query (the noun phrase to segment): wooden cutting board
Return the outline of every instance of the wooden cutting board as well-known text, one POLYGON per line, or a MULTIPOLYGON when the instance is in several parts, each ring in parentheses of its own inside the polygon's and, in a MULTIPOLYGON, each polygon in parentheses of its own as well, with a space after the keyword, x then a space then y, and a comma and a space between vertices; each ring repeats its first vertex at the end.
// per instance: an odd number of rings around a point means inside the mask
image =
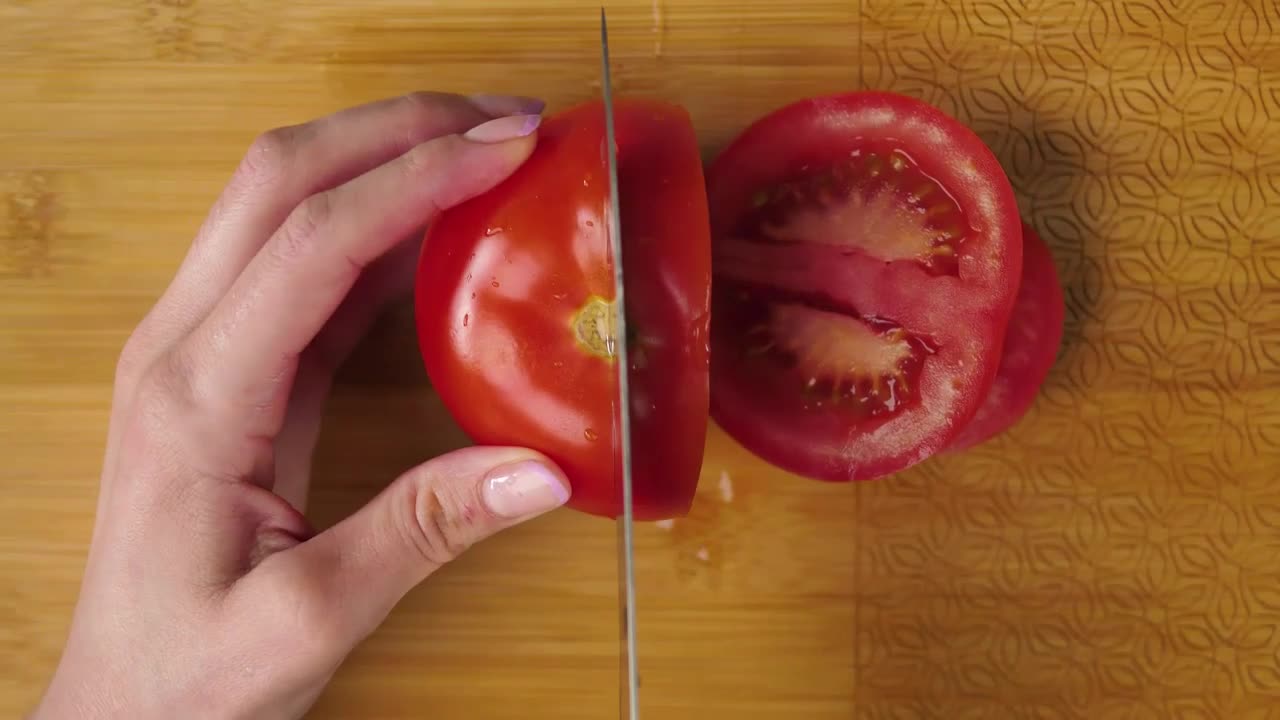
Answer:
MULTIPOLYGON (((690 518, 639 530, 640 631, 645 718, 1233 718, 1280 718, 1280 418, 1280 12, 1273 1, 1110 0, 642 1, 609 3, 619 92, 661 95, 690 108, 708 157, 757 116, 803 95, 881 87, 921 96, 972 124, 1005 164, 1025 214, 1051 245, 1067 292, 1066 340, 1036 409, 1008 435, 961 456, 938 458, 893 478, 854 486, 817 484, 764 466, 711 426, 702 487, 690 518)), ((113 3, 13 0, 0 7, 0 714, 18 715, 37 699, 63 641, 90 530, 115 354, 167 282, 207 207, 256 133, 352 104, 415 89, 539 93, 556 109, 598 93, 597 4, 587 2, 130 0, 113 3)), ((339 673, 313 712, 315 718, 609 718, 617 711, 614 533, 609 523, 562 511, 485 543, 412 594, 339 673)), ((380 326, 348 368, 330 406, 309 515, 322 528, 357 507, 405 467, 465 441, 433 396, 418 362, 407 308, 380 326)))

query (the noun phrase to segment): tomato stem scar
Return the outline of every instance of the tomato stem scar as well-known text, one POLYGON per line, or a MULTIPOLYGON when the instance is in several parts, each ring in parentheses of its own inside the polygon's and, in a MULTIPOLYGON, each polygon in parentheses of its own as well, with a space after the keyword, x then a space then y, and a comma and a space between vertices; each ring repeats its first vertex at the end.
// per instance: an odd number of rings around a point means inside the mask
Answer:
POLYGON ((614 303, 598 296, 591 296, 575 315, 572 322, 575 338, 580 346, 593 356, 611 360, 616 356, 616 330, 617 326, 614 303))

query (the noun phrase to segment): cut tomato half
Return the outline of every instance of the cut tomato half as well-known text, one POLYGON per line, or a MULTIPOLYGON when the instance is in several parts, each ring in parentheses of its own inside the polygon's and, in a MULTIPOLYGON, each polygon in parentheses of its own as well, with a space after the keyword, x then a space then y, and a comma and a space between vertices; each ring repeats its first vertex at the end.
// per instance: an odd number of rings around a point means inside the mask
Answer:
POLYGON ((606 222, 609 197, 603 104, 599 100, 565 110, 542 123, 536 148, 526 163, 498 187, 441 215, 427 234, 417 276, 416 309, 421 351, 433 385, 452 415, 476 443, 526 446, 545 453, 564 469, 573 488, 569 507, 609 518, 621 513, 614 399, 618 380, 614 342, 628 342, 634 467, 634 517, 642 521, 685 515, 692 502, 700 471, 708 412, 710 244, 704 180, 696 138, 688 115, 679 105, 621 98, 614 104, 629 338, 614 336, 614 285, 606 222))
POLYGON ((994 155, 970 129, 926 103, 891 93, 859 92, 804 100, 780 109, 753 124, 716 159, 707 172, 714 268, 712 312, 711 414, 743 446, 772 463, 802 475, 833 481, 869 479, 900 471, 944 448, 973 416, 995 377, 1005 328, 1017 290, 1023 244, 1013 189, 994 155))
POLYGON ((1044 242, 1030 225, 1023 223, 1023 261, 1021 282, 1007 328, 997 375, 984 401, 970 422, 950 444, 947 450, 958 451, 978 445, 1006 431, 1022 418, 1030 408, 1055 361, 1062 340, 1065 310, 1063 292, 1051 252, 1044 242))

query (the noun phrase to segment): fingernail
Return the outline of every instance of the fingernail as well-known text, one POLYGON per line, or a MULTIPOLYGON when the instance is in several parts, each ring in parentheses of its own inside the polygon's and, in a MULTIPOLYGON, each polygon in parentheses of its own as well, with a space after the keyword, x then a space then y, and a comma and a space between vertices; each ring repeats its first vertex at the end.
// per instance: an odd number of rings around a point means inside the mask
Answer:
POLYGON ((512 115, 491 120, 474 127, 465 133, 464 137, 475 142, 486 143, 499 143, 529 135, 539 126, 541 119, 540 115, 532 114, 530 115, 512 115))
POLYGON ((495 118, 510 115, 541 114, 547 105, 540 99, 530 97, 492 94, 476 94, 468 97, 469 101, 483 112, 495 118))
POLYGON ((508 518, 522 518, 547 512, 564 504, 569 498, 570 493, 567 483, 559 474, 542 464, 534 461, 524 461, 497 468, 489 473, 484 482, 482 493, 483 500, 490 511, 497 515, 508 518))

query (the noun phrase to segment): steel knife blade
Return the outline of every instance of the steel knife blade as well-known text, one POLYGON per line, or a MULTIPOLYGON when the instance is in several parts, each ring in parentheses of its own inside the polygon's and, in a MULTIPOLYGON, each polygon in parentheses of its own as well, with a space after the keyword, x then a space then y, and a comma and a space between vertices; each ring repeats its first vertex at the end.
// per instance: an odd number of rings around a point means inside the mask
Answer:
POLYGON ((617 374, 617 390, 614 402, 615 430, 614 434, 620 478, 618 484, 622 510, 617 520, 620 612, 621 678, 620 717, 624 720, 639 720, 636 609, 634 566, 632 448, 631 440, 629 366, 626 323, 627 319, 619 197, 616 136, 611 77, 606 10, 601 6, 600 31, 602 74, 602 90, 605 119, 605 153, 609 183, 607 206, 607 227, 615 290, 613 337, 613 352, 617 374))

